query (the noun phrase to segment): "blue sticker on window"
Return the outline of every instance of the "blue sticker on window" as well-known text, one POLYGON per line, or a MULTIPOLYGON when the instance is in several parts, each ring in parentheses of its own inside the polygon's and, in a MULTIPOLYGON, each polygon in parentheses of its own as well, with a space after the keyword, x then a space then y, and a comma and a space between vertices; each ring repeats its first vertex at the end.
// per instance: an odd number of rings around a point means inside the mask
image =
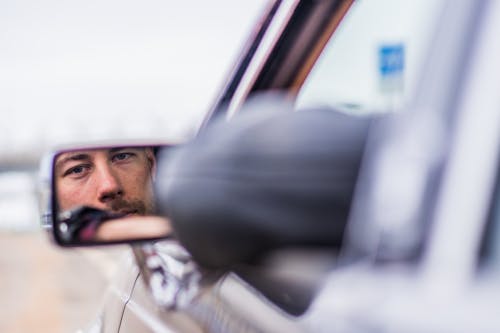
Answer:
POLYGON ((381 76, 388 76, 401 75, 404 70, 405 62, 404 55, 405 57, 404 44, 396 44, 394 45, 383 45, 379 47, 379 72, 381 76))

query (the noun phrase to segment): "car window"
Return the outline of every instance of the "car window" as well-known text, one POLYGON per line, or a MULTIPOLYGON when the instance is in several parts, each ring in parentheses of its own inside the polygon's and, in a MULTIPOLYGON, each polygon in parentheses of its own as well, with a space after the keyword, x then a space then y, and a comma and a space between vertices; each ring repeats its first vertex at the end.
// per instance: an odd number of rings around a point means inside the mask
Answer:
POLYGON ((296 104, 298 109, 319 106, 329 106, 355 113, 390 111, 402 108, 409 100, 417 82, 420 67, 424 59, 426 46, 430 39, 433 25, 440 12, 441 1, 428 0, 422 1, 379 0, 375 1, 362 0, 355 1, 328 43, 298 95, 296 104))

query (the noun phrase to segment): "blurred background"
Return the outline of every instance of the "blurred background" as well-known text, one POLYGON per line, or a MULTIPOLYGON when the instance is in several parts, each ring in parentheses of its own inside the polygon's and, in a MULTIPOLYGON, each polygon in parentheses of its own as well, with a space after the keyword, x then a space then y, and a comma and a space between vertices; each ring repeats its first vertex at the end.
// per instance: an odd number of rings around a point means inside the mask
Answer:
POLYGON ((0 332, 71 332, 83 327, 96 315, 108 281, 113 277, 117 263, 128 251, 128 246, 63 250, 52 245, 39 227, 39 209, 37 201, 38 167, 41 156, 47 151, 68 143, 118 138, 176 140, 189 137, 201 122, 225 80, 265 6, 265 0, 232 1, 226 0, 181 2, 153 0, 138 1, 98 0, 75 1, 49 0, 41 2, 30 0, 5 0, 0 3, 0 283, 0 332))

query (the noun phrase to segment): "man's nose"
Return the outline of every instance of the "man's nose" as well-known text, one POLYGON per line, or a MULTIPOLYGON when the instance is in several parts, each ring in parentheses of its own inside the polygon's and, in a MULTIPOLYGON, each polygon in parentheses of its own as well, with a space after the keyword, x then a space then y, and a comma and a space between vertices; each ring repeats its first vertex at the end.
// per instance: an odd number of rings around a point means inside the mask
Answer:
POLYGON ((123 190, 120 183, 118 178, 109 166, 106 165, 99 168, 99 176, 97 180, 98 182, 98 197, 99 201, 103 203, 107 203, 123 195, 123 190))

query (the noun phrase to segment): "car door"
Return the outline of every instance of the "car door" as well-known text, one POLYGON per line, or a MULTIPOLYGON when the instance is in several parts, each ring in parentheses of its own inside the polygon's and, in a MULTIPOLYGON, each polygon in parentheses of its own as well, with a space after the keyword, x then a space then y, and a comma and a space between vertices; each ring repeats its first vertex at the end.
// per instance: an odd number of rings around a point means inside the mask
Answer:
MULTIPOLYGON (((442 3, 430 1, 403 8, 406 4, 396 2, 358 3, 350 1, 276 1, 271 3, 249 42, 245 47, 232 73, 214 105, 205 119, 204 126, 221 116, 230 117, 240 110, 247 100, 258 93, 280 91, 294 102, 296 110, 326 104, 351 114, 366 114, 374 112, 397 112, 410 107, 432 32, 432 28, 439 16, 442 3), (373 25, 360 24, 370 19, 373 25), (405 25, 400 26, 402 18, 406 19, 405 25), (399 28, 394 35, 395 25, 399 28), (379 25, 384 27, 377 31, 379 25)), ((203 304, 203 314, 200 318, 186 310, 175 313, 160 309, 153 303, 149 302, 150 313, 157 313, 162 318, 153 325, 136 326, 145 331, 181 329, 174 324, 174 316, 186 314, 201 325, 201 329, 209 331, 306 331, 303 320, 322 283, 326 273, 331 270, 336 258, 335 254, 300 252, 298 253, 272 253, 263 264, 227 273, 206 287, 199 302, 203 304), (298 265, 314 273, 317 279, 310 284, 297 281, 287 268, 298 265)), ((140 282, 127 306, 123 322, 134 321, 140 311, 135 301, 147 296, 148 287, 140 282)))

